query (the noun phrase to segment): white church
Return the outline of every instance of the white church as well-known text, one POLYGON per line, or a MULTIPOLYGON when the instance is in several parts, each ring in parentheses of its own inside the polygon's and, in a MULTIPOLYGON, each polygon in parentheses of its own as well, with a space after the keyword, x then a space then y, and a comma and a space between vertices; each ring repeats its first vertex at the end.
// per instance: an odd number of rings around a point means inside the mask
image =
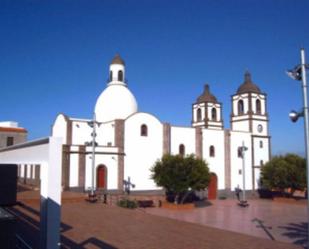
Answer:
MULTIPOLYGON (((246 71, 244 81, 239 87, 237 91, 231 98, 230 129, 225 129, 222 116, 222 105, 210 91, 206 84, 202 93, 192 105, 192 127, 181 127, 163 122, 152 114, 138 111, 138 104, 133 94, 129 89, 125 79, 125 63, 117 54, 109 66, 109 82, 98 98, 94 110, 97 122, 96 129, 96 136, 94 182, 95 188, 101 188, 110 191, 123 191, 123 180, 129 178, 135 185, 135 191, 147 191, 160 190, 150 177, 150 167, 165 154, 180 154, 185 155, 194 154, 208 163, 212 178, 209 188, 209 192, 215 199, 218 191, 225 192, 243 184, 243 178, 242 159, 238 149, 244 144, 248 149, 245 153, 245 174, 247 190, 257 190, 259 183, 260 167, 270 159, 270 138, 268 126, 268 119, 266 95, 252 82, 250 73, 246 71)), ((59 113, 52 127, 52 136, 63 138, 63 168, 62 184, 65 189, 73 189, 88 190, 92 185, 92 147, 90 143, 93 129, 88 124, 92 120, 86 119, 69 117, 59 113)))

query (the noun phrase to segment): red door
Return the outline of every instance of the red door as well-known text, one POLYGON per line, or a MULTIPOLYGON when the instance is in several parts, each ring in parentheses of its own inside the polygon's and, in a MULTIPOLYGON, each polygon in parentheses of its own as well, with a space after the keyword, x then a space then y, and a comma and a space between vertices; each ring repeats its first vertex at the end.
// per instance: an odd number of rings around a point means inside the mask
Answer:
POLYGON ((97 170, 97 188, 105 188, 106 186, 106 173, 105 166, 99 166, 97 170))
POLYGON ((217 197, 217 178, 216 174, 212 173, 211 174, 211 178, 208 188, 208 198, 209 200, 216 199, 217 197))

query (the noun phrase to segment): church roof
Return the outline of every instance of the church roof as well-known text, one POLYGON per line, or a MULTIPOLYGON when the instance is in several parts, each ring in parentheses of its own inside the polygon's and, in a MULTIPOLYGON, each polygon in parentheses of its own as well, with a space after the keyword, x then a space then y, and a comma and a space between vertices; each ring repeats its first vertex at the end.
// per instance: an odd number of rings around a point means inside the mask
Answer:
POLYGON ((116 64, 125 65, 125 63, 122 58, 121 58, 119 54, 116 54, 112 61, 111 60, 111 64, 116 64))
POLYGON ((218 103, 217 102, 217 100, 215 96, 210 93, 209 86, 207 83, 205 86, 204 84, 204 90, 203 94, 198 97, 197 99, 197 103, 208 102, 218 103))
POLYGON ((251 74, 247 71, 246 70, 244 77, 244 81, 242 85, 238 88, 237 93, 237 94, 248 93, 261 93, 261 92, 258 86, 253 83, 251 79, 251 74))

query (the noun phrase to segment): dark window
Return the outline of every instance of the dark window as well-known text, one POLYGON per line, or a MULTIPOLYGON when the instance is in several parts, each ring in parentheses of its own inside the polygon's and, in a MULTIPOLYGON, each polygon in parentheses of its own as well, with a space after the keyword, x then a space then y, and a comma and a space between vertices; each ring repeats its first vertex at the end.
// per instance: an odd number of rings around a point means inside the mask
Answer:
POLYGON ((7 137, 7 144, 6 142, 7 146, 10 146, 14 144, 14 137, 7 137))
POLYGON ((209 149, 209 156, 211 157, 215 157, 215 150, 214 146, 210 146, 209 149))
POLYGON ((182 144, 180 144, 179 147, 179 155, 184 156, 185 154, 185 146, 182 144))
POLYGON ((141 136, 148 136, 148 129, 147 125, 143 124, 142 126, 141 124, 141 136))
POLYGON ((238 103, 238 115, 240 115, 244 114, 244 105, 243 100, 239 100, 238 103))
POLYGON ((261 102, 258 98, 256 101, 256 113, 261 114, 261 102))
POLYGON ((121 71, 118 71, 118 80, 123 82, 123 71, 119 70, 121 71))
POLYGON ((197 110, 197 120, 198 122, 202 120, 201 110, 199 107, 197 110))
POLYGON ((263 141, 260 141, 259 144, 260 148, 263 148, 263 141))
POLYGON ((114 80, 113 79, 113 73, 114 72, 110 71, 110 81, 114 80))
POLYGON ((217 120, 217 112, 216 108, 212 108, 211 113, 212 120, 217 120))

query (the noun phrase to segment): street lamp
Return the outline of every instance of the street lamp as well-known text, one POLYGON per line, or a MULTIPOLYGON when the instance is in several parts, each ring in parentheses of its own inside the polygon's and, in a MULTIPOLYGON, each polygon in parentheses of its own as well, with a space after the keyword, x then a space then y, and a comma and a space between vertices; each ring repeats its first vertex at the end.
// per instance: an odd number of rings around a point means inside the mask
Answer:
POLYGON ((84 143, 87 145, 91 145, 92 147, 92 178, 91 191, 89 197, 90 201, 94 201, 96 200, 95 196, 96 197, 94 188, 95 168, 95 147, 98 145, 95 139, 97 134, 96 133, 96 125, 100 126, 101 124, 101 123, 96 121, 96 116, 94 112, 93 118, 92 120, 87 122, 88 126, 90 126, 92 129, 92 134, 91 132, 92 140, 93 141, 84 143))
POLYGON ((246 207, 250 204, 247 203, 245 191, 246 191, 245 186, 245 152, 249 149, 245 145, 243 140, 241 148, 240 146, 238 150, 238 152, 240 156, 242 159, 242 167, 243 183, 243 192, 242 199, 239 203, 240 206, 242 207, 246 207))
MULTIPOLYGON (((301 64, 293 68, 295 69, 289 70, 287 72, 288 76, 295 80, 302 81, 303 99, 303 107, 302 111, 299 112, 293 111, 290 112, 289 116, 293 123, 297 121, 299 117, 304 117, 304 122, 305 142, 306 157, 307 177, 307 214, 309 218, 309 193, 308 189, 309 181, 309 136, 308 131, 309 133, 308 127, 309 129, 308 110, 307 88, 306 73, 306 71, 309 67, 309 65, 305 63, 305 51, 303 47, 300 52, 301 52, 301 64)), ((308 221, 307 247, 308 249, 309 247, 309 223, 308 221)))

